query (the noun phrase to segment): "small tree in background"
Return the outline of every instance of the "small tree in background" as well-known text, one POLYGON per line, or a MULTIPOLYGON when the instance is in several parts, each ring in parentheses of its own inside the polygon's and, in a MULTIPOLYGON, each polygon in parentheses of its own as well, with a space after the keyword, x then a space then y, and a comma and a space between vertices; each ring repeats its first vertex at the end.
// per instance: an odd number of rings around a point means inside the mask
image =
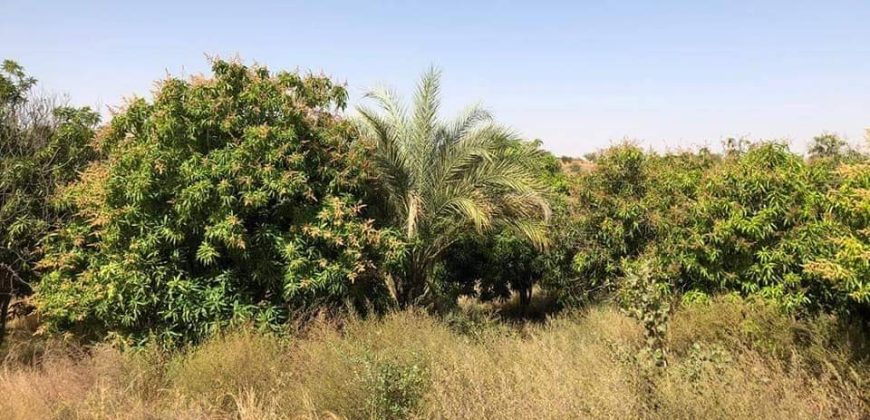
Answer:
POLYGON ((812 142, 808 151, 808 157, 810 162, 827 164, 833 167, 842 163, 855 163, 861 161, 864 157, 859 150, 851 145, 839 136, 835 134, 825 133, 818 136, 814 137, 812 142))
POLYGON ((808 152, 810 158, 827 158, 839 156, 847 149, 848 144, 837 135, 829 133, 827 133, 814 137, 808 152))

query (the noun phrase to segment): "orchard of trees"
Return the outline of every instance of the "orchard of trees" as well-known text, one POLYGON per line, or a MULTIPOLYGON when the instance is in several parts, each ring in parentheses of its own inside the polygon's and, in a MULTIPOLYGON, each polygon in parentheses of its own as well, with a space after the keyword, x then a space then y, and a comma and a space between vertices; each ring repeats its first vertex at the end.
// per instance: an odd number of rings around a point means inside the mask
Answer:
POLYGON ((229 325, 247 323, 272 330, 316 312, 352 311, 365 316, 413 306, 447 314, 462 295, 489 301, 517 294, 525 306, 535 289, 552 296, 559 307, 573 308, 610 299, 643 322, 650 346, 657 351, 670 312, 681 303, 732 293, 767 301, 795 317, 832 312, 865 325, 870 319, 870 157, 836 136, 820 135, 804 157, 777 141, 729 142, 721 154, 708 150, 656 153, 626 142, 595 153, 580 165, 572 158, 559 159, 495 121, 485 109, 473 107, 446 121, 439 113, 439 74, 427 71, 409 103, 389 91, 372 91, 363 107, 348 110, 346 88, 326 77, 214 60, 210 76, 163 79, 151 99, 132 99, 103 123, 92 109, 71 107, 34 93, 35 82, 17 62, 4 61, 0 81, 0 302, 3 319, 37 310, 45 332, 67 332, 92 339, 115 339, 134 344, 154 341, 170 347, 201 340, 229 325))

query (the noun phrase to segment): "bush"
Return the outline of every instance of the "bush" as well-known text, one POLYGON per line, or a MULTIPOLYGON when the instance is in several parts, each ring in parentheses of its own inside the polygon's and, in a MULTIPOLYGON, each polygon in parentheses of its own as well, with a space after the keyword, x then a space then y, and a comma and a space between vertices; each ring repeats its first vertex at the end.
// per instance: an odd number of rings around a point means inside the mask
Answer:
POLYGON ((696 198, 703 174, 717 162, 718 158, 703 150, 697 154, 687 153, 661 155, 645 152, 635 145, 628 143, 609 148, 597 154, 594 169, 580 174, 573 186, 572 208, 559 228, 562 233, 562 247, 573 251, 572 273, 554 276, 555 280, 546 286, 559 295, 562 302, 570 306, 609 296, 619 288, 619 279, 624 278, 626 271, 624 265, 648 253, 667 258, 666 264, 673 264, 682 248, 681 240, 690 212, 690 207, 696 198))
POLYGON ((665 338, 672 308, 670 303, 672 286, 667 271, 662 267, 659 259, 644 256, 640 258, 635 262, 623 262, 625 273, 618 296, 625 311, 640 322, 644 329, 646 344, 646 350, 650 351, 653 361, 658 365, 662 366, 666 364, 666 351, 665 338))
POLYGON ((576 201, 571 223, 577 231, 572 275, 566 275, 546 285, 570 306, 598 298, 607 298, 620 289, 627 269, 645 254, 661 261, 660 265, 670 273, 669 283, 676 292, 702 296, 733 292, 763 298, 790 312, 839 311, 857 314, 866 321, 868 312, 868 231, 870 224, 866 201, 870 168, 854 155, 843 165, 832 161, 809 163, 780 143, 763 142, 746 146, 745 142, 722 157, 707 152, 666 154, 645 153, 632 144, 617 145, 598 154, 594 169, 577 176, 576 201))
POLYGON ((151 103, 137 98, 118 114, 97 139, 108 160, 89 167, 79 182, 64 191, 60 200, 80 217, 50 237, 43 265, 48 270, 38 291, 37 305, 51 328, 82 330, 140 340, 153 336, 168 344, 200 339, 233 321, 275 326, 294 316, 294 309, 303 306, 336 306, 353 297, 377 299, 384 289, 380 272, 389 256, 397 257, 400 244, 361 216, 362 206, 355 194, 360 192, 364 166, 352 145, 353 129, 335 113, 345 105, 346 91, 326 78, 286 72, 271 73, 265 68, 217 60, 212 64, 213 78, 169 79, 162 82, 151 103))
POLYGON ((578 186, 578 207, 577 222, 580 226, 581 242, 573 259, 574 270, 578 273, 578 280, 585 283, 569 287, 570 291, 565 294, 565 300, 581 301, 587 299, 586 293, 608 294, 616 289, 616 279, 622 277, 621 261, 626 258, 634 258, 640 255, 648 244, 655 239, 656 228, 651 210, 645 200, 650 181, 649 156, 636 146, 627 144, 609 148, 597 157, 595 170, 581 176, 578 186))
POLYGON ((417 363, 398 360, 383 359, 371 353, 366 353, 361 362, 363 373, 363 383, 369 394, 365 405, 368 418, 382 418, 397 419, 408 418, 417 411, 423 400, 429 381, 425 365, 417 363))
POLYGON ((825 280, 825 286, 835 290, 832 294, 851 309, 862 314, 866 320, 870 320, 870 164, 843 165, 837 170, 838 179, 837 186, 828 191, 827 201, 830 217, 846 228, 831 232, 825 237, 825 245, 820 249, 828 249, 831 253, 820 255, 815 259, 805 264, 806 271, 825 280))
POLYGON ((824 195, 827 174, 813 171, 801 157, 790 152, 786 146, 774 143, 755 144, 744 154, 726 159, 723 163, 706 174, 697 202, 692 209, 691 222, 685 226, 687 241, 681 260, 690 287, 705 291, 733 291, 765 297, 790 310, 822 306, 830 303, 829 289, 804 273, 803 266, 823 249, 825 233, 839 228, 824 218, 824 195))

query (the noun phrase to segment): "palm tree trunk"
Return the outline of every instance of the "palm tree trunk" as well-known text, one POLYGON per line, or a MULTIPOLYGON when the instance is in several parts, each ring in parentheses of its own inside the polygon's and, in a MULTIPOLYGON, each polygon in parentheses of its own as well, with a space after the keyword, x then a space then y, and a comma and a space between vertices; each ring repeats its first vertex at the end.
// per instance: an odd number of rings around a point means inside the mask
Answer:
POLYGON ((431 276, 431 258, 422 250, 416 248, 411 251, 408 263, 403 277, 397 283, 397 296, 400 309, 405 309, 418 304, 425 293, 431 276))

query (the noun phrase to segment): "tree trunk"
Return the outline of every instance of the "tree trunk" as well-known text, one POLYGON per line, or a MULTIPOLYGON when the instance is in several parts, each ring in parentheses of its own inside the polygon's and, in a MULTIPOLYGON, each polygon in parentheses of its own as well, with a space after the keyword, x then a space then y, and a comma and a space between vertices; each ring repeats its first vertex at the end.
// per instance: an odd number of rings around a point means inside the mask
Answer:
POLYGON ((529 305, 531 300, 532 292, 532 287, 526 285, 519 291, 520 297, 520 302, 523 309, 526 309, 529 305))
POLYGON ((411 252, 410 258, 403 277, 396 282, 397 286, 397 296, 400 309, 406 309, 417 304, 425 293, 429 278, 429 265, 427 257, 417 249, 411 252))
POLYGON ((7 264, 0 263, 0 291, 0 344, 4 343, 6 331, 6 325, 9 313, 9 308, 12 298, 15 293, 15 287, 16 281, 24 284, 20 279, 14 269, 13 269, 7 264))
POLYGON ((5 291, 0 291, 0 345, 2 345, 5 339, 6 329, 6 325, 9 307, 11 300, 11 290, 7 292, 5 291))

